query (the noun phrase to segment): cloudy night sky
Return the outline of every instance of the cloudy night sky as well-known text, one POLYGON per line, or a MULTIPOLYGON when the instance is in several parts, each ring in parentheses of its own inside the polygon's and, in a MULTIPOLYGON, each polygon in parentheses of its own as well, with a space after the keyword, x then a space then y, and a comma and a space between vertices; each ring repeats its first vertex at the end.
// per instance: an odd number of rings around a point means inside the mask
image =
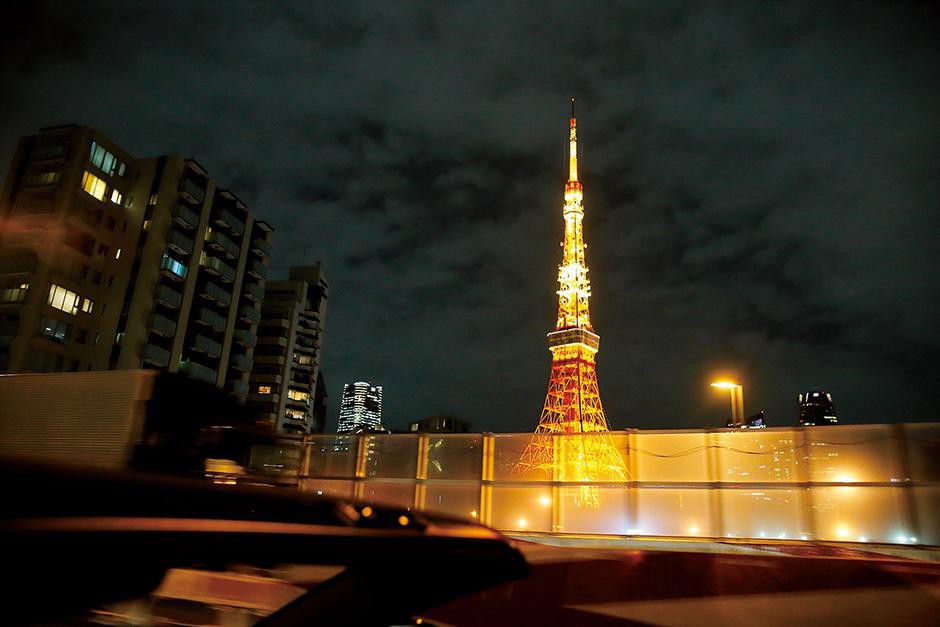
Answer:
POLYGON ((73 122, 95 127, 136 156, 179 153, 196 159, 276 229, 271 277, 285 276, 288 266, 321 260, 331 286, 322 364, 330 395, 328 429, 335 429, 342 383, 365 379, 385 385, 385 419, 396 428, 429 414, 448 413, 470 420, 475 430, 532 431, 538 420, 551 363, 544 336, 555 324, 569 97, 577 97, 593 316, 601 340, 598 367, 602 396, 612 429, 722 426, 730 409, 727 397, 707 385, 723 372, 743 381, 747 413, 764 409, 771 426, 795 423, 797 393, 812 386, 830 390, 843 423, 936 420, 940 393, 940 188, 940 50, 935 9, 928 3, 543 3, 51 3, 20 4, 0 43, 0 163, 5 173, 17 139, 43 126, 73 122))

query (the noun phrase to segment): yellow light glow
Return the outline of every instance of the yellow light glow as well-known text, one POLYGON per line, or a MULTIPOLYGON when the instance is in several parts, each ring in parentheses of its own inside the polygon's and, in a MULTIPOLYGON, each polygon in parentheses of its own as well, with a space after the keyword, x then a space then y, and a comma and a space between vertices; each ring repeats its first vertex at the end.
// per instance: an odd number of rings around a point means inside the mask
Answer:
POLYGON ((470 516, 474 518, 476 518, 478 517, 478 513, 475 509, 470 512, 470 516))
POLYGON ((699 530, 697 526, 693 525, 689 527, 689 533, 694 535, 698 533, 699 530))
POLYGON ((367 518, 372 516, 373 514, 373 510, 370 506, 366 506, 361 510, 362 516, 367 517, 367 518))
POLYGON ((539 503, 544 506, 549 506, 552 504, 552 500, 550 497, 546 496, 541 496, 539 499, 539 503))
POLYGON ((517 521, 518 526, 521 528, 525 528, 527 525, 527 520, 524 518, 519 518, 517 521))
POLYGON ((742 387, 741 385, 732 382, 726 381, 718 381, 710 384, 710 386, 722 389, 732 389, 742 387))
POLYGON ((402 526, 406 526, 410 523, 410 519, 406 516, 405 515, 401 515, 398 519, 399 524, 402 526))
POLYGON ((848 529, 844 527, 840 527, 837 531, 837 535, 842 538, 848 537, 849 535, 849 531, 848 529))

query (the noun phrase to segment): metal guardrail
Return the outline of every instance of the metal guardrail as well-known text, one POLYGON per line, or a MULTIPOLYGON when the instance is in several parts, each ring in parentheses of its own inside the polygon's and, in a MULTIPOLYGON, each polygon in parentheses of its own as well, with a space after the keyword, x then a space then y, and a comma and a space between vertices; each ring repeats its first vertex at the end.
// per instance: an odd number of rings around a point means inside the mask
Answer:
POLYGON ((521 472, 518 461, 534 437, 560 438, 554 449, 576 457, 581 438, 599 437, 589 434, 538 436, 529 434, 309 435, 298 474, 300 489, 475 518, 502 531, 725 538, 812 540, 940 545, 940 423, 892 425, 862 425, 751 430, 611 431, 610 443, 625 460, 626 477, 587 472, 581 481, 569 471, 576 458, 558 459, 554 466, 521 472))

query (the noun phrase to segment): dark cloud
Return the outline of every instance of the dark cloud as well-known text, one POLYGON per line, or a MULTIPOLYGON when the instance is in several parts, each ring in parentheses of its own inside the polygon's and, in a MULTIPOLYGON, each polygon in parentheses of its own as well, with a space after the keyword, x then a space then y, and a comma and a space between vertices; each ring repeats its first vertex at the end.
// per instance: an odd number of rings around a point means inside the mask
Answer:
POLYGON ((34 3, 16 5, 11 32, 0 44, 1 150, 10 155, 16 138, 47 124, 75 121, 97 127, 137 155, 180 152, 194 157, 277 228, 274 272, 321 258, 333 286, 325 347, 325 371, 335 411, 342 382, 365 378, 384 382, 393 425, 428 413, 455 412, 485 430, 530 430, 537 420, 550 363, 544 336, 553 323, 568 96, 578 96, 595 324, 603 337, 598 373, 608 416, 616 428, 720 425, 727 403, 705 385, 716 372, 734 372, 745 380, 748 409, 764 408, 775 425, 793 421, 796 392, 812 384, 828 388, 846 422, 937 419, 940 300, 938 278, 940 99, 935 9, 928 3, 503 3, 368 3, 280 4, 203 2, 194 4, 34 3))

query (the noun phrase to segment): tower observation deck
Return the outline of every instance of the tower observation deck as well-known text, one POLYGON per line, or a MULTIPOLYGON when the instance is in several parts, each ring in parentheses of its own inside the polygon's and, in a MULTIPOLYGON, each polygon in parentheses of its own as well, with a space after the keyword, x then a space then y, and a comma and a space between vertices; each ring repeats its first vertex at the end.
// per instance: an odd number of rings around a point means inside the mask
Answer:
MULTIPOLYGON (((616 480, 626 478, 626 466, 611 438, 598 387, 595 357, 599 349, 600 338, 593 328, 590 312, 591 287, 585 258, 583 188, 578 176, 577 122, 572 98, 572 113, 569 124, 568 177, 565 187, 563 211, 564 231, 562 262, 558 270, 558 312, 555 328, 547 337, 552 363, 547 392, 535 435, 516 466, 516 472, 524 474, 540 472, 553 481, 579 481, 616 480), (595 434, 597 437, 560 438, 554 437, 566 434, 595 434)), ((584 488, 576 499, 578 505, 597 505, 596 489, 584 488)))

